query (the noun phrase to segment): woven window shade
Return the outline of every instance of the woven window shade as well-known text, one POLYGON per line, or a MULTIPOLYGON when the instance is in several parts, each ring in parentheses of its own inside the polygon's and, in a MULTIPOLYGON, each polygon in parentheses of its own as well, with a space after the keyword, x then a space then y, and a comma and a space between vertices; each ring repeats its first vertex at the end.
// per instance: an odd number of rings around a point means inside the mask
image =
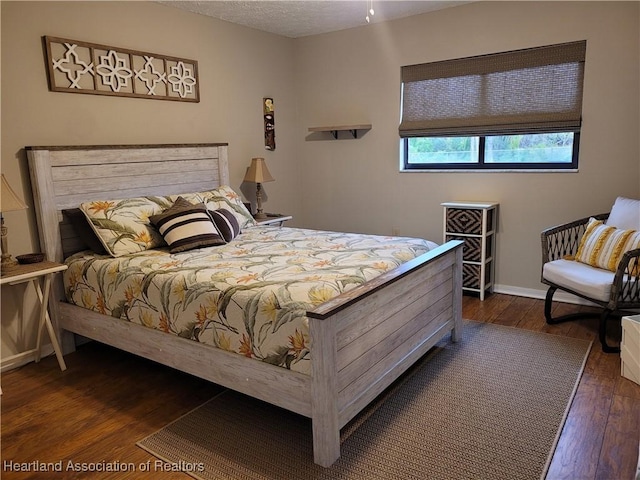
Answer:
POLYGON ((401 72, 403 87, 402 118, 399 130, 401 137, 503 135, 523 133, 548 133, 562 131, 579 131, 581 123, 582 97, 586 41, 571 43, 402 67, 401 72))

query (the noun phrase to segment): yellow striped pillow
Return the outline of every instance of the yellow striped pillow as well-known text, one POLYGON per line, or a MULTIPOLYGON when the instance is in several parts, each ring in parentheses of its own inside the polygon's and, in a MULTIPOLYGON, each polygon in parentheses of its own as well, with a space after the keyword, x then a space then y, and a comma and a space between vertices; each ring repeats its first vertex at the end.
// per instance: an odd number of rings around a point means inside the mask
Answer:
MULTIPOLYGON (((576 260, 591 266, 615 272, 620 261, 624 253, 630 250, 640 248, 640 232, 633 230, 623 230, 610 226, 605 225, 602 221, 591 218, 588 224, 585 232, 581 240, 576 256, 576 260)), ((630 265, 631 272, 636 266, 630 265)))

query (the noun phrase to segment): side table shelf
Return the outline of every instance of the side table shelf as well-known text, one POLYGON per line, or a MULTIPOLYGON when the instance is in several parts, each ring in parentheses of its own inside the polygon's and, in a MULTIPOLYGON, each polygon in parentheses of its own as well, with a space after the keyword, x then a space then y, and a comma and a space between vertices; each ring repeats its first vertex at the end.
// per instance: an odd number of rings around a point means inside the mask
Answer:
POLYGON ((441 204, 444 208, 444 241, 455 240, 464 240, 463 255, 463 290, 479 293, 480 300, 483 301, 487 291, 492 292, 494 284, 495 236, 496 232, 498 203, 490 202, 446 202, 441 204))
POLYGON ((281 226, 287 221, 292 220, 293 216, 282 214, 271 214, 267 213, 265 218, 259 219, 254 217, 258 225, 277 225, 281 226))

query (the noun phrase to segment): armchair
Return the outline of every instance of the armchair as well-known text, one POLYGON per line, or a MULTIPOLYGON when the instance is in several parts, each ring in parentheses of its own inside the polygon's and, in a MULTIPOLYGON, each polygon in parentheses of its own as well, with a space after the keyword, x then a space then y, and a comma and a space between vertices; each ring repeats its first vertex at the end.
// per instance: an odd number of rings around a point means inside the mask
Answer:
MULTIPOLYGON (((640 309, 640 234, 636 233, 640 228, 640 201, 619 197, 616 201, 610 213, 596 215, 544 230, 541 235, 542 247, 542 265, 541 282, 549 286, 545 301, 544 313, 547 324, 555 324, 596 315, 600 318, 599 329, 599 338, 604 352, 615 353, 620 351, 620 347, 608 345, 606 335, 607 323, 611 316, 622 316, 626 311, 640 309), (624 230, 633 232, 626 234, 624 244, 617 263, 611 262, 607 268, 593 265, 579 248, 587 249, 585 233, 588 231, 589 240, 594 240, 596 222, 590 219, 600 220, 608 227, 615 227, 614 231, 609 229, 612 236, 618 235, 623 239, 624 230), (587 300, 602 307, 602 312, 597 314, 575 313, 553 318, 551 314, 554 293, 559 289, 587 300)), ((600 248, 603 242, 601 237, 595 239, 599 242, 594 248, 600 248)))

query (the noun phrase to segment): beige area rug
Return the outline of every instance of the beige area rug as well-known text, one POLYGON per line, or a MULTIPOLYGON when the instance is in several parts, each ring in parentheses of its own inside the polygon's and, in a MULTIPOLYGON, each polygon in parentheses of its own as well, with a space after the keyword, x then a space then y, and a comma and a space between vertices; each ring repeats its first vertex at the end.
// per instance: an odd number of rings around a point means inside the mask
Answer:
POLYGON ((155 456, 184 470, 203 469, 189 474, 200 479, 262 480, 325 479, 381 480, 404 479, 536 479, 544 477, 580 378, 591 344, 586 341, 477 322, 465 322, 464 340, 456 344, 443 342, 342 430, 341 458, 329 469, 313 464, 311 421, 306 418, 231 391, 226 391, 137 444, 155 456))

